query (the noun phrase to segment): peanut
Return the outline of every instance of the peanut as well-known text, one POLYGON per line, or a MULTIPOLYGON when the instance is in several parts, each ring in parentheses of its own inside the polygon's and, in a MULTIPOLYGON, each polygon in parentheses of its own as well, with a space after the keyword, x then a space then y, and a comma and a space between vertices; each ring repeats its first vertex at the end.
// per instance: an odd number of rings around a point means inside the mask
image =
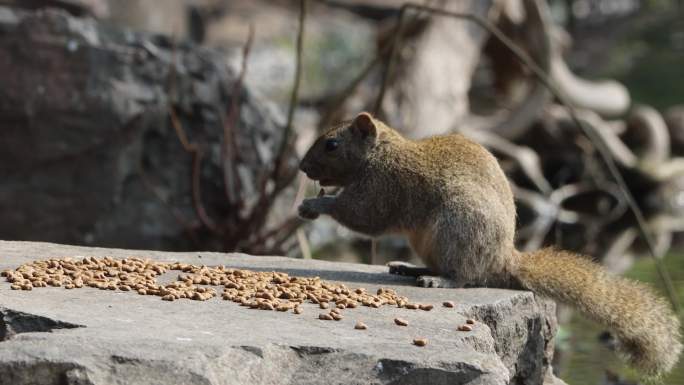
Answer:
POLYGON ((400 318, 395 318, 394 320, 395 324, 396 324, 400 326, 408 326, 408 321, 400 318))

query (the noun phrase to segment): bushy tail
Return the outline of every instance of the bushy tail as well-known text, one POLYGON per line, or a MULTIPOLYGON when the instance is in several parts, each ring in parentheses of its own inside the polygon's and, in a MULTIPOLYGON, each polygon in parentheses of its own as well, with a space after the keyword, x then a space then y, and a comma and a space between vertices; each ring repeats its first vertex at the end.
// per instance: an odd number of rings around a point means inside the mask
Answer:
POLYGON ((549 249, 544 249, 531 253, 520 253, 518 267, 514 274, 524 287, 536 293, 573 306, 590 318, 610 328, 616 335, 620 343, 621 352, 627 355, 628 362, 648 376, 658 376, 671 370, 677 362, 682 349, 679 320, 666 302, 645 285, 628 279, 608 274, 598 265, 584 258, 568 252, 549 249))

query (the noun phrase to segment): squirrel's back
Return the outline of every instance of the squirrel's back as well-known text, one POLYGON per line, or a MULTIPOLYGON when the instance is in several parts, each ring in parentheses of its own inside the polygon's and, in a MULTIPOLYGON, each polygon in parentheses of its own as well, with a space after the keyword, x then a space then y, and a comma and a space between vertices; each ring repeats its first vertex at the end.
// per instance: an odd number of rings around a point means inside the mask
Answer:
POLYGON ((515 216, 514 198, 508 181, 496 158, 482 146, 460 134, 451 134, 423 139, 415 142, 421 149, 428 164, 424 169, 424 173, 437 172, 437 180, 448 183, 455 182, 473 188, 480 188, 485 187, 493 189, 501 201, 506 204, 513 221, 515 216))
POLYGON ((376 178, 389 173, 402 186, 392 186, 392 189, 407 187, 411 189, 422 188, 421 195, 433 197, 437 194, 437 200, 450 199, 458 195, 463 199, 472 198, 479 201, 484 193, 490 198, 495 198, 505 205, 506 214, 511 222, 515 222, 515 208, 513 195, 507 179, 494 156, 482 146, 460 134, 452 134, 432 137, 415 141, 403 138, 394 130, 385 126, 383 131, 387 134, 379 140, 383 148, 372 156, 370 168, 366 176, 370 178, 376 178), (493 192, 497 197, 492 197, 493 192))

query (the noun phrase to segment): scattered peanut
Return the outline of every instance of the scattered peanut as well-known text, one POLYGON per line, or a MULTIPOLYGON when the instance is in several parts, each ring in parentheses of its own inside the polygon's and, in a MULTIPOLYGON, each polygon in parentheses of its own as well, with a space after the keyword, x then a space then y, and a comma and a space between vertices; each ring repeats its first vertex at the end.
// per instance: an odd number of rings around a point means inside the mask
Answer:
POLYGON ((427 345, 428 344, 428 340, 425 338, 417 338, 413 340, 413 343, 414 345, 422 347, 427 345))
POLYGON ((333 317, 329 314, 324 313, 320 313, 319 315, 319 319, 322 320, 333 320, 333 317))
POLYGON ((455 307, 455 305, 453 301, 445 301, 444 303, 443 301, 443 306, 446 307, 451 308, 455 307))
POLYGON ((365 330, 367 329, 367 325, 364 323, 360 321, 359 321, 355 324, 354 328, 358 330, 365 330))
POLYGON ((463 325, 459 325, 457 329, 460 331, 473 331, 472 326, 465 324, 463 325))
POLYGON ((419 307, 421 310, 428 311, 432 310, 434 306, 431 304, 423 304, 419 305, 419 307))
POLYGON ((475 324, 475 320, 473 319, 467 319, 466 322, 468 324, 475 324))
POLYGON ((394 320, 395 324, 396 324, 400 326, 408 326, 408 321, 405 320, 400 318, 395 318, 394 320))

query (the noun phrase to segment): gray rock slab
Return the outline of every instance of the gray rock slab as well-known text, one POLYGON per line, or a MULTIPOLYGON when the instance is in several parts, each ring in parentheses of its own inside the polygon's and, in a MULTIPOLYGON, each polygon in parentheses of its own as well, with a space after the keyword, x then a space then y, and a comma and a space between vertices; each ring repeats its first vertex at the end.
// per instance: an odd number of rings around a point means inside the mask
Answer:
POLYGON ((299 276, 312 276, 374 291, 381 287, 391 288, 417 302, 436 304, 432 311, 410 310, 387 306, 377 309, 366 307, 345 310, 342 321, 322 321, 317 318, 321 310, 315 304, 305 304, 303 314, 251 310, 219 297, 203 302, 184 300, 167 302, 153 296, 141 296, 133 292, 105 291, 89 288, 70 290, 52 287, 23 291, 11 290, 8 282, 0 281, 0 384, 411 384, 538 384, 556 381, 549 369, 556 327, 554 303, 537 299, 529 292, 481 288, 475 289, 429 289, 415 287, 411 278, 388 275, 385 267, 287 258, 199 252, 177 253, 77 247, 45 243, 0 241, 0 269, 15 268, 30 260, 69 256, 149 257, 158 260, 283 272, 299 276), (458 332, 456 327, 470 317, 477 319, 473 332, 458 332), (411 345, 415 337, 426 337, 430 342, 425 348, 411 345), (397 316, 409 321, 409 327, 396 326, 393 320, 397 316), (368 325, 368 330, 356 330, 352 327, 359 319, 368 325), (451 309, 440 306, 446 300, 455 301, 456 307, 451 309))

